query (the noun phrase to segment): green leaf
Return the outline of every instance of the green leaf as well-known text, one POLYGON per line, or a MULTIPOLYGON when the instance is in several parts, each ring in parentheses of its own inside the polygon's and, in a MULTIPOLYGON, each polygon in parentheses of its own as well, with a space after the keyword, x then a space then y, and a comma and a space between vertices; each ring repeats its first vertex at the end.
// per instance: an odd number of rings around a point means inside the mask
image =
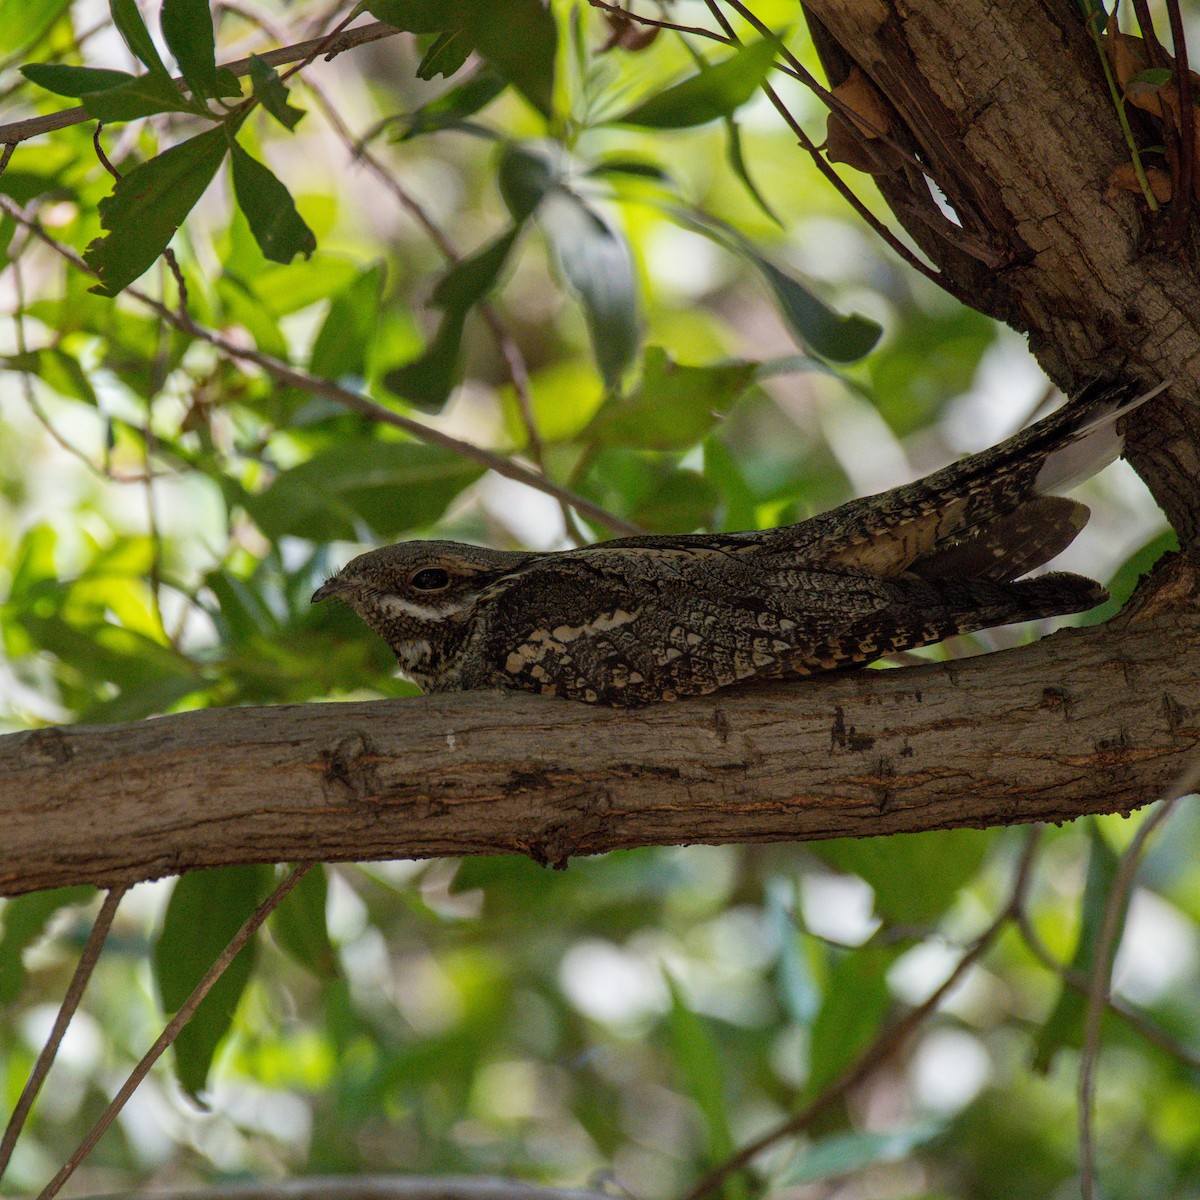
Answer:
POLYGON ((1104 604, 1088 612, 1079 623, 1083 625, 1103 624, 1123 608, 1141 579, 1164 554, 1179 551, 1179 539, 1174 530, 1167 529, 1152 538, 1125 560, 1106 583, 1111 598, 1104 604))
POLYGON ((727 143, 727 155, 732 169, 760 211, 778 226, 784 228, 783 223, 763 195, 751 176, 744 155, 740 128, 732 117, 726 117, 727 143))
POLYGON ((403 126, 394 134, 394 141, 405 141, 417 136, 452 126, 481 110, 501 93, 507 85, 503 78, 487 67, 483 67, 461 83, 414 111, 403 126))
POLYGON ((210 183, 229 147, 224 128, 218 127, 194 137, 141 164, 116 182, 112 194, 99 202, 99 215, 107 236, 91 241, 83 256, 101 282, 89 290, 101 295, 114 296, 146 271, 161 254, 180 225, 210 183))
POLYGON ((79 99, 91 92, 103 91, 125 84, 138 77, 123 71, 48 63, 33 63, 20 67, 21 73, 33 83, 55 94, 79 99))
POLYGON ((777 1189, 794 1188, 859 1171, 876 1164, 899 1162, 909 1157, 914 1151, 940 1135, 945 1127, 942 1122, 930 1121, 888 1132, 857 1131, 825 1137, 807 1146, 773 1183, 777 1189))
POLYGON ((265 166, 253 158, 235 141, 230 141, 231 161, 234 190, 239 206, 246 217, 257 244, 265 257, 272 261, 285 264, 289 263, 299 254, 309 259, 316 248, 316 238, 296 210, 295 204, 285 185, 265 166))
POLYGON ((609 398, 584 434, 585 440, 656 450, 684 449, 700 441, 757 376, 758 363, 737 361, 705 366, 684 366, 673 361, 661 347, 651 346, 645 350, 642 379, 632 396, 609 398))
POLYGON ((475 254, 456 263, 444 274, 432 293, 431 303, 444 310, 464 312, 485 297, 494 287, 520 232, 520 228, 514 226, 475 254))
POLYGON ((437 33, 452 27, 454 23, 453 11, 454 5, 453 0, 369 0, 363 5, 370 14, 400 30, 415 33, 437 33))
MULTIPOLYGON (((812 852, 840 871, 855 874, 867 882, 874 890, 876 912, 890 923, 905 925, 923 925, 935 921, 952 905, 960 889, 975 877, 992 842, 991 830, 955 829, 879 837, 837 839, 811 844, 812 852)), ((845 739, 837 749, 854 754, 852 729, 840 736, 845 739)))
POLYGON ((193 96, 200 100, 229 94, 222 90, 217 75, 213 24, 208 0, 163 0, 160 19, 163 35, 178 64, 182 75, 193 96))
POLYGON ((682 534, 711 529, 715 511, 720 501, 720 495, 712 483, 697 472, 683 468, 670 474, 630 515, 633 522, 657 533, 682 534))
POLYGON ((110 0, 110 7, 114 23, 130 50, 148 69, 151 73, 165 76, 169 74, 154 44, 150 34, 141 16, 136 0, 110 0))
POLYGON ((798 927, 788 897, 794 891, 786 880, 775 878, 768 883, 767 902, 767 916, 773 940, 778 944, 777 978, 779 994, 792 1021, 804 1028, 810 1027, 820 1007, 820 992, 806 945, 807 935, 798 927))
POLYGON ((305 115, 305 111, 289 103, 289 91, 274 68, 257 55, 250 55, 250 75, 253 93, 265 109, 288 130, 293 130, 301 118, 305 115))
POLYGON ((6 369, 32 373, 62 395, 80 400, 94 407, 98 406, 97 397, 87 374, 75 356, 57 347, 48 347, 18 355, 7 356, 0 360, 6 369))
POLYGON ((430 81, 439 75, 448 78, 457 72, 464 65, 472 50, 470 42, 460 30, 449 30, 438 35, 425 53, 417 69, 417 77, 423 80, 430 81))
MULTIPOLYGON (((1109 899, 1119 866, 1119 857, 1104 836, 1096 819, 1088 818, 1087 825, 1090 848, 1082 909, 1082 920, 1075 951, 1070 964, 1073 969, 1089 978, 1095 966, 1095 953, 1109 899)), ((1033 1068, 1044 1073, 1049 1070, 1059 1049, 1067 1046, 1075 1048, 1082 1046, 1087 1000, 1085 996, 1063 983, 1055 1007, 1039 1031, 1035 1044, 1033 1068)), ((1119 946, 1129 903, 1127 894, 1120 913, 1111 953, 1119 946)), ((1111 973, 1111 957, 1104 969, 1111 973)))
POLYGON ((297 961, 320 979, 335 979, 339 973, 337 956, 328 933, 326 914, 328 883, 324 866, 319 864, 307 872, 269 918, 270 929, 277 942, 297 961))
POLYGON ((552 145, 533 143, 511 143, 504 147, 498 167, 497 180, 501 195, 514 221, 520 223, 529 218, 547 196, 561 189, 561 171, 557 149, 552 145))
POLYGON ((850 1066, 876 1035, 888 1010, 889 994, 885 979, 886 971, 897 952, 896 948, 884 948, 868 945, 845 953, 833 970, 819 1010, 813 1022, 810 1043, 810 1070, 805 1092, 808 1097, 818 1095, 850 1066))
POLYGON ((248 511, 266 535, 273 538, 291 535, 315 541, 358 540, 363 531, 376 538, 392 538, 403 532, 428 525, 438 518, 453 499, 482 474, 482 469, 441 448, 406 442, 386 442, 367 437, 347 438, 296 467, 281 473, 265 491, 246 500, 248 511))
MULTIPOLYGON (((172 891, 154 951, 153 968, 164 1012, 170 1015, 178 1011, 213 962, 256 907, 270 877, 269 869, 256 866, 236 866, 193 872, 180 877, 172 891)), ((239 1002, 252 972, 257 949, 253 941, 247 944, 213 986, 174 1044, 176 1075, 182 1087, 195 1100, 204 1089, 214 1055, 231 1027, 239 1002)))
POLYGON ((390 370, 384 375, 383 382, 388 389, 425 411, 440 411, 457 382, 461 343, 467 311, 493 288, 520 233, 519 227, 513 227, 474 255, 458 262, 447 271, 434 290, 430 302, 446 311, 437 332, 422 354, 415 359, 390 370))
POLYGON ((703 1114, 708 1133, 707 1162, 714 1163, 727 1158, 735 1147, 724 1091, 724 1074, 715 1042, 703 1020, 688 1007, 676 981, 668 972, 666 976, 671 998, 669 1021, 674 1064, 681 1077, 685 1090, 703 1114))
POLYGON ((602 159, 586 171, 587 176, 600 177, 607 175, 626 175, 657 180, 663 182, 671 182, 671 175, 659 165, 642 160, 623 158, 602 159))
POLYGON ((169 76, 154 74, 145 74, 133 78, 119 86, 102 91, 90 92, 81 97, 83 106, 90 116, 108 123, 135 119, 164 112, 195 112, 197 106, 186 98, 169 76))
POLYGON ((809 287, 765 258, 749 240, 727 224, 697 210, 672 206, 667 210, 676 221, 746 259, 760 271, 775 297, 781 315, 800 340, 818 354, 837 362, 848 362, 862 357, 873 348, 882 331, 877 323, 858 314, 842 315, 819 299, 809 287))
POLYGON ((362 273, 332 299, 325 319, 314 341, 309 367, 313 374, 325 378, 365 377, 368 350, 375 337, 385 276, 383 264, 377 264, 362 273))
POLYGON ((458 381, 460 353, 466 313, 457 309, 446 312, 433 338, 420 356, 386 372, 383 377, 383 386, 423 411, 433 413, 442 409, 458 381))
POLYGON ((606 385, 615 391, 624 373, 639 351, 641 336, 636 278, 632 254, 624 237, 605 216, 573 194, 561 189, 549 194, 539 208, 539 217, 565 278, 581 302, 587 322, 593 354, 606 385))
POLYGON ((1174 78, 1175 72, 1169 68, 1149 68, 1138 72, 1129 79, 1129 84, 1146 84, 1158 87, 1168 82, 1174 78))
POLYGON ((455 24, 464 32, 477 52, 502 76, 506 79, 546 118, 551 114, 557 43, 557 30, 551 10, 542 0, 490 0, 486 5, 474 0, 456 0, 454 7, 455 24))
POLYGON ((7 900, 0 909, 4 929, 0 937, 0 1004, 11 1004, 18 998, 25 980, 23 952, 41 937, 50 919, 63 907, 89 902, 96 893, 92 886, 75 886, 34 892, 7 900))
POLYGON ((70 7, 71 0, 0 0, 0 52, 6 55, 13 54, 41 40, 54 24, 70 7))
POLYGON ((768 282, 783 316, 795 334, 816 352, 836 362, 851 362, 863 357, 874 347, 882 331, 877 322, 858 314, 842 315, 821 301, 809 287, 764 258, 754 255, 756 264, 768 282))
POLYGON ((636 125, 649 128, 682 128, 695 126, 728 116, 753 96, 772 68, 779 45, 778 39, 769 38, 745 46, 720 63, 709 67, 641 103, 621 116, 614 118, 612 123, 636 125))

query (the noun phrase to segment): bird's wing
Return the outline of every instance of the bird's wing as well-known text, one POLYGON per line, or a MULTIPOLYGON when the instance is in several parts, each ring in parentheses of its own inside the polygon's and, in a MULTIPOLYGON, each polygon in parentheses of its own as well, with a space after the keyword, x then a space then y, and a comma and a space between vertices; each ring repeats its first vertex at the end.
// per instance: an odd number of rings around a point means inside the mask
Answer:
POLYGON ((635 705, 709 692, 758 674, 794 673, 788 664, 810 659, 816 668, 841 666, 839 630, 868 619, 892 601, 890 584, 862 574, 765 568, 723 551, 653 547, 626 547, 553 556, 493 586, 480 610, 487 615, 476 633, 475 657, 490 673, 467 685, 514 687, 611 705, 635 705))

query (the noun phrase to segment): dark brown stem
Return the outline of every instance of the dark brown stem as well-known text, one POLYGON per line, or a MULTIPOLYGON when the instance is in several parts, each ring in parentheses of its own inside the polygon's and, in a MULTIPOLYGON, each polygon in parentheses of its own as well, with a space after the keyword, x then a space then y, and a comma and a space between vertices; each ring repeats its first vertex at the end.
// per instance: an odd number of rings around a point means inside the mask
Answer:
POLYGON ((745 1166, 766 1149, 809 1128, 815 1120, 875 1072, 903 1046, 912 1034, 939 1006, 972 966, 987 953, 1007 924, 1023 905, 1031 877, 1039 830, 1035 827, 1028 835, 1019 863, 1010 897, 1004 908, 975 940, 943 982, 928 999, 885 1029, 846 1072, 796 1114, 753 1140, 706 1175, 682 1199, 699 1200, 715 1193, 728 1177, 745 1166))
MULTIPOLYGON (((629 535, 641 532, 638 527, 587 499, 555 483, 539 473, 504 457, 395 412, 330 380, 319 378, 272 357, 239 345, 198 324, 185 315, 173 311, 160 301, 135 287, 127 287, 124 292, 149 308, 175 327, 195 338, 209 343, 231 358, 255 364, 277 381, 329 399, 374 421, 394 427, 425 443, 440 446, 464 458, 568 504, 583 515, 616 532, 629 535)), ((7 197, 0 195, 0 208, 78 269, 94 274, 82 258, 50 236, 40 224, 28 217, 7 197)))
POLYGON ((86 989, 120 902, 127 889, 121 884, 109 890, 96 917, 49 1036, 40 1053, 0 1140, 0 1179, 4 1175, 14 1148, 43 1083, 51 1068, 65 1033, 86 989))
POLYGON ((1179 95, 1180 112, 1178 185, 1173 194, 1167 231, 1165 238, 1167 245, 1173 247, 1181 246, 1185 241, 1196 196, 1195 133, 1195 113, 1193 105, 1192 79, 1189 68, 1186 38, 1178 0, 1166 0, 1175 54, 1175 78, 1179 95))
MULTIPOLYGON (((315 53, 324 53, 327 59, 355 47, 396 35, 401 31, 383 22, 374 22, 354 29, 347 29, 335 38, 330 35, 264 53, 258 56, 269 65, 277 66, 302 60, 311 61, 315 53)), ((13 144, 94 119, 81 105, 60 112, 0 125, 0 144, 13 144)), ((249 73, 251 60, 247 58, 221 65, 239 77, 249 73)), ((175 82, 182 85, 183 79, 177 78, 175 82)))
POLYGON ((54 1177, 39 1194, 38 1200, 52 1200, 104 1134, 155 1063, 173 1042, 217 981, 233 960, 270 914, 311 868, 312 863, 303 863, 296 866, 263 902, 254 911, 209 968, 181 1007, 133 1070, 78 1147, 54 1177))

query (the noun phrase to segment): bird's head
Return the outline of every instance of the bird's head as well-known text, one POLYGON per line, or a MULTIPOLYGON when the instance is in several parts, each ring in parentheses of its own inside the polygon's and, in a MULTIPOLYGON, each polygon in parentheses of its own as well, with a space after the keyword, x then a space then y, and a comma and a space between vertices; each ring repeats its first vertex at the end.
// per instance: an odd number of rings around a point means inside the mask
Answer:
POLYGON ((460 644, 464 626, 470 621, 478 595, 485 587, 530 559, 529 553, 497 551, 449 541, 411 541, 383 547, 354 558, 312 594, 313 603, 336 597, 351 607, 365 623, 388 642, 402 667, 420 683, 427 684, 423 676, 440 669, 452 645, 460 644))

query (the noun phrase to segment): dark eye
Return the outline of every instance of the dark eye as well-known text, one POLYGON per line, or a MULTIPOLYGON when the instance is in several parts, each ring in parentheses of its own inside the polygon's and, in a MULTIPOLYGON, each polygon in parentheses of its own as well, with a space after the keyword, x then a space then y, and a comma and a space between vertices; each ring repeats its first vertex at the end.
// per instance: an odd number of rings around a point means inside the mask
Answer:
POLYGON ((419 590, 438 590, 447 586, 449 582, 449 574, 445 569, 437 568, 426 568, 416 573, 410 581, 412 586, 419 590))

